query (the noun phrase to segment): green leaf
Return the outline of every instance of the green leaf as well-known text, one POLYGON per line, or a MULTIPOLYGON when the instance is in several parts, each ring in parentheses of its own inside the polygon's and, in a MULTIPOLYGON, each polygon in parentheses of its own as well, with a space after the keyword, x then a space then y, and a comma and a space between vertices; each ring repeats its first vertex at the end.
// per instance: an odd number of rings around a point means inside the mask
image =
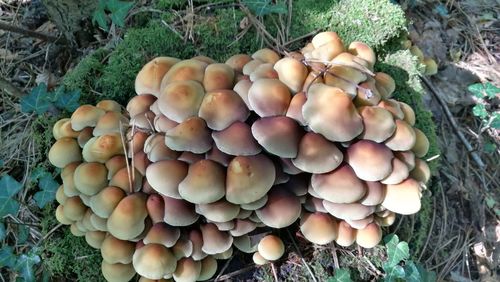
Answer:
POLYGON ((64 92, 64 87, 60 87, 56 90, 55 94, 56 92, 55 98, 56 96, 55 104, 59 109, 69 111, 67 112, 72 112, 74 111, 80 106, 79 101, 81 94, 79 90, 77 90, 69 92, 64 92))
POLYGON ((51 174, 48 172, 42 167, 37 167, 31 172, 30 177, 30 181, 35 182, 39 180, 41 178, 48 175, 50 176, 51 174))
POLYGON ((500 113, 496 112, 492 115, 494 115, 492 122, 490 123, 490 127, 496 129, 500 129, 500 113))
POLYGON ((107 8, 111 13, 111 19, 113 23, 120 27, 124 27, 125 25, 125 19, 128 14, 129 10, 134 6, 134 2, 127 2, 116 0, 109 0, 106 4, 107 8))
POLYGON ((420 273, 415 264, 413 261, 410 261, 405 264, 404 268, 406 275, 405 279, 403 279, 407 282, 421 282, 422 280, 420 273))
POLYGON ((40 115, 44 113, 48 110, 50 106, 50 102, 48 99, 47 91, 47 87, 44 83, 40 83, 37 87, 33 88, 30 94, 21 98, 21 111, 25 113, 30 113, 34 112, 40 115))
POLYGON ((4 175, 0 180, 0 218, 5 216, 9 214, 16 215, 19 209, 19 203, 15 200, 11 198, 16 195, 22 188, 22 185, 9 175, 4 175))
POLYGON ((350 273, 348 269, 344 269, 340 268, 335 270, 335 275, 332 277, 328 278, 327 282, 348 282, 352 281, 350 275, 350 273))
POLYGON ((97 25, 103 29, 103 30, 107 31, 109 30, 108 21, 104 8, 100 8, 100 7, 95 11, 93 12, 92 17, 92 23, 95 24, 99 24, 97 25))
POLYGON ((20 273, 21 277, 23 277, 25 281, 35 281, 35 271, 34 266, 39 263, 41 261, 40 257, 33 252, 31 251, 30 253, 26 254, 22 254, 18 259, 15 265, 14 269, 20 273))
POLYGON ((485 118, 488 116, 487 109, 486 111, 485 105, 481 104, 478 104, 473 107, 473 114, 477 117, 484 119, 485 118))
POLYGON ((489 98, 495 98, 496 96, 496 95, 500 94, 500 88, 499 88, 495 86, 489 82, 484 85, 484 89, 486 94, 489 98))
POLYGON ((395 281, 397 281, 397 279, 404 278, 405 276, 405 271, 403 267, 399 265, 397 265, 395 266, 390 268, 388 271, 386 269, 386 277, 385 275, 384 281, 390 282, 395 281))
POLYGON ((54 180, 50 174, 41 178, 39 182, 39 187, 41 191, 36 192, 34 196, 34 200, 36 201, 38 207, 41 208, 45 207, 45 205, 51 202, 55 199, 56 192, 58 188, 61 185, 54 180))
POLYGON ((0 223, 0 241, 4 240, 6 236, 6 229, 5 225, 1 222, 0 223))
POLYGON ((282 2, 277 3, 273 4, 271 0, 244 0, 243 3, 246 6, 257 16, 264 16, 266 15, 275 13, 276 14, 287 14, 288 10, 286 5, 282 2))
POLYGON ((488 154, 491 154, 496 151, 497 147, 496 148, 496 144, 488 142, 486 143, 485 143, 483 147, 483 151, 488 154))
POLYGON ((16 257, 13 251, 14 251, 13 247, 11 246, 4 246, 4 247, 0 249, 0 268, 3 267, 12 267, 15 265, 16 261, 16 257))
POLYGON ((436 273, 433 271, 429 271, 424 268, 423 265, 419 264, 417 264, 416 267, 421 277, 421 281, 424 282, 434 282, 437 280, 436 273))
POLYGON ((18 225, 17 228, 17 244, 25 244, 29 237, 29 227, 25 225, 18 225))
POLYGON ((484 85, 481 83, 477 83, 468 86, 468 90, 475 96, 478 98, 483 98, 484 94, 483 93, 484 89, 484 85))
POLYGON ((389 268, 396 265, 405 260, 409 258, 409 250, 408 243, 403 241, 404 242, 399 242, 398 236, 394 234, 390 234, 383 239, 386 243, 387 253, 388 259, 386 263, 389 268))
POLYGON ((496 203, 495 199, 491 198, 493 197, 487 196, 485 199, 486 204, 490 209, 494 207, 496 203))

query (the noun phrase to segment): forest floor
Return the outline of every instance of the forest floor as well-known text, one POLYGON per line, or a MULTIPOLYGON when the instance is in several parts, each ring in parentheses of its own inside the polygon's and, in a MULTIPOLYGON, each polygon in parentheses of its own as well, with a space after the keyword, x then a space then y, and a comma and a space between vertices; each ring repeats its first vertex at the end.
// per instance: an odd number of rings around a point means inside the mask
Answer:
MULTIPOLYGON (((471 84, 489 82, 500 88, 500 7, 497 1, 483 1, 461 0, 457 1, 407 1, 401 1, 410 23, 409 37, 426 55, 435 59, 439 65, 439 71, 435 76, 423 78, 427 94, 424 98, 426 104, 433 113, 439 139, 441 166, 438 173, 434 178, 440 188, 439 195, 433 195, 432 227, 423 249, 416 251, 421 262, 430 270, 436 271, 439 278, 456 281, 470 281, 478 278, 482 281, 499 281, 500 247, 500 145, 499 130, 489 127, 487 120, 489 116, 479 117, 473 109, 478 104, 484 105, 488 115, 499 114, 499 92, 493 99, 478 99, 467 90, 471 84)), ((121 30, 106 38, 100 33, 94 34, 94 38, 88 46, 81 46, 77 52, 68 52, 64 48, 52 43, 52 38, 39 38, 20 33, 10 32, 0 29, 0 174, 14 172, 27 175, 42 156, 34 148, 30 132, 33 118, 20 112, 19 98, 43 81, 50 89, 58 85, 65 73, 91 51, 108 44, 122 35, 121 30), (8 131, 12 124, 25 129, 8 131)), ((44 34, 59 36, 56 27, 49 21, 43 6, 39 1, 0 1, 0 21, 44 34)), ((29 210, 30 202, 21 208, 24 222, 30 222, 35 225, 29 229, 31 240, 42 241, 48 236, 40 234, 40 218, 29 210)), ((9 218, 4 222, 19 223, 18 219, 9 218)))

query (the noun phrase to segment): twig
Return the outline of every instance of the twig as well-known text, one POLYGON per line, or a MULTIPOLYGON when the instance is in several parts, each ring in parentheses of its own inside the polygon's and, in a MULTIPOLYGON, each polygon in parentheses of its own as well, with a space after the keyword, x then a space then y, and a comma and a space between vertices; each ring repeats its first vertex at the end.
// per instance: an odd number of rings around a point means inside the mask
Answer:
POLYGON ((0 21, 0 29, 25 35, 39 39, 45 41, 51 42, 55 42, 59 40, 59 38, 55 36, 50 35, 34 31, 11 25, 3 21, 0 21))
POLYGON ((226 269, 227 269, 229 265, 233 259, 235 255, 236 254, 233 254, 230 259, 228 259, 217 276, 214 280, 215 281, 220 281, 222 280, 221 277, 226 269))
POLYGON ((335 242, 333 242, 331 243, 333 259, 335 268, 338 269, 340 268, 339 262, 337 254, 337 249, 335 245, 335 242))
POLYGON ((279 282, 277 274, 276 268, 273 262, 270 262, 271 268, 273 275, 274 278, 276 282, 279 282))
POLYGON ((0 89, 2 89, 9 94, 14 96, 20 98, 24 96, 24 93, 11 83, 3 78, 0 77, 0 89))
POLYGON ((297 252, 300 257, 301 260, 304 265, 309 273, 311 277, 314 282, 317 282, 317 280, 309 266, 305 260, 292 235, 289 230, 290 229, 286 229, 288 234, 291 239, 291 240, 296 252, 297 252))
POLYGON ((478 154, 474 150, 471 145, 460 130, 453 116, 448 107, 441 97, 438 91, 426 77, 420 76, 421 79, 433 95, 438 101, 445 114, 451 125, 454 129, 455 134, 457 135, 466 148, 469 153, 470 153, 472 158, 476 163, 480 167, 485 169, 486 165, 482 160, 478 154))
POLYGON ((246 267, 230 273, 222 275, 215 279, 219 279, 217 280, 212 280, 215 281, 224 281, 229 280, 233 277, 249 271, 255 268, 256 267, 255 264, 253 264, 246 267))
POLYGON ((123 125, 121 121, 120 122, 119 124, 120 128, 120 136, 124 152, 126 164, 126 166, 128 174, 129 188, 129 192, 132 194, 134 191, 132 180, 132 173, 136 171, 135 170, 131 170, 130 165, 128 159, 127 144, 126 144, 124 135, 123 130, 123 125))

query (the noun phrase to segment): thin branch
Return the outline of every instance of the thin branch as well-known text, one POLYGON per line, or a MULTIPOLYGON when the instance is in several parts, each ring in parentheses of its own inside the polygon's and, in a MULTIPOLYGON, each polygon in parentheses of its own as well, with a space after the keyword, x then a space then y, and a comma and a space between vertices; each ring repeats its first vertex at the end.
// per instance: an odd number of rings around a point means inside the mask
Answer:
POLYGON ((3 21, 0 21, 0 29, 25 35, 31 37, 39 39, 44 41, 51 42, 55 42, 59 40, 59 38, 55 36, 50 35, 38 32, 11 25, 3 21))

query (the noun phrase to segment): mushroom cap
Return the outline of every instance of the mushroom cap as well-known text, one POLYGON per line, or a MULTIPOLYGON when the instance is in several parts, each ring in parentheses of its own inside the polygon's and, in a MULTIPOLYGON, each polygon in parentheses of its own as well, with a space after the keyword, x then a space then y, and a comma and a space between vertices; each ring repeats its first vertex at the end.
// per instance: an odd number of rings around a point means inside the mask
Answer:
POLYGON ((85 239, 88 245, 96 249, 100 249, 104 239, 107 233, 102 231, 87 231, 85 235, 85 239))
POLYGON ((424 184, 428 182, 431 176, 431 172, 429 167, 427 163, 423 160, 416 158, 415 159, 415 167, 410 172, 410 176, 414 179, 420 182, 423 182, 424 184))
POLYGON ((254 71, 256 70, 259 65, 266 63, 258 59, 252 59, 252 60, 246 63, 243 67, 242 71, 243 75, 249 75, 254 71))
POLYGON ((286 116, 293 119, 297 122, 302 126, 306 125, 306 122, 302 114, 302 110, 303 106, 307 99, 305 92, 297 92, 292 98, 288 107, 286 114, 286 116))
MULTIPOLYGON (((163 222, 165 209, 164 205, 163 198, 161 195, 157 194, 149 194, 146 204, 146 206, 149 216, 154 224, 163 222)), ((142 192, 149 193, 147 192, 146 192, 144 188, 142 192)))
POLYGON ((150 111, 150 107, 155 103, 157 103, 157 97, 153 95, 147 94, 143 95, 141 95, 132 97, 127 104, 126 109, 127 112, 131 118, 133 118, 145 112, 150 111))
POLYGON ((250 126, 244 122, 236 121, 228 127, 221 131, 213 131, 212 136, 217 148, 221 151, 227 154, 236 156, 241 155, 245 156, 250 155, 255 155, 261 152, 261 148, 253 136, 250 126))
POLYGON ((395 119, 403 119, 404 117, 404 113, 402 110, 399 102, 393 99, 382 99, 378 104, 378 106, 383 108, 389 111, 393 115, 395 119))
POLYGON ((95 195, 91 197, 90 202, 90 207, 94 213, 100 217, 104 218, 108 218, 116 207, 120 202, 127 194, 122 189, 112 186, 108 186, 103 189, 95 195))
POLYGON ((63 205, 66 200, 69 197, 64 194, 64 185, 60 185, 56 192, 55 199, 56 197, 57 202, 61 205, 63 205))
POLYGON ((146 172, 146 177, 151 187, 161 194, 167 196, 178 199, 181 199, 181 195, 179 193, 179 185, 185 178, 188 173, 188 165, 184 162, 177 160, 163 160, 151 164, 147 167, 146 172))
POLYGON ((318 47, 330 42, 334 42, 342 44, 341 38, 340 38, 336 32, 326 31, 325 32, 321 32, 317 34, 312 38, 311 43, 314 48, 318 48, 318 47))
POLYGON ((352 168, 359 178, 366 181, 378 181, 383 179, 391 173, 392 169, 392 164, 393 154, 391 150, 382 144, 377 143, 370 140, 359 140, 349 146, 346 153, 346 161, 352 168))
POLYGON ((127 163, 126 159, 124 155, 118 155, 111 158, 105 162, 105 165, 108 172, 107 177, 107 179, 112 179, 113 176, 121 169, 125 167, 127 163))
POLYGON ((298 151, 299 143, 303 133, 299 125, 292 119, 285 116, 276 116, 272 117, 264 117, 259 119, 252 124, 251 130, 253 136, 262 147, 272 154, 284 158, 296 158, 298 151))
POLYGON ((416 118, 415 113, 411 107, 407 104, 403 102, 399 101, 400 108, 404 115, 404 116, 403 120, 412 126, 414 126, 416 121, 416 118))
POLYGON ((78 162, 82 160, 81 150, 76 140, 72 138, 68 137, 64 137, 57 140, 52 146, 49 151, 48 158, 51 164, 59 168, 63 168, 69 164, 74 162, 78 162))
POLYGON ((374 68, 373 67, 376 61, 376 55, 372 48, 371 48, 366 44, 362 42, 356 41, 355 41, 350 44, 348 48, 348 52, 368 62, 369 65, 372 70, 374 68))
POLYGON ((298 60, 290 57, 285 57, 276 62, 274 68, 278 74, 280 81, 287 85, 291 92, 295 93, 301 91, 303 84, 308 73, 307 67, 298 60))
POLYGON ((225 64, 230 66, 230 67, 236 71, 241 72, 242 72, 243 68, 243 66, 252 60, 252 59, 249 55, 245 54, 237 54, 230 57, 226 60, 225 64))
POLYGON ((369 215, 368 217, 358 220, 346 220, 347 223, 352 227, 359 230, 364 228, 374 221, 374 217, 373 215, 369 215))
POLYGON ((94 229, 107 232, 107 220, 108 219, 97 216, 95 213, 92 213, 91 217, 90 215, 90 222, 94 229))
POLYGON ((119 133, 111 133, 91 138, 85 145, 82 151, 83 159, 87 162, 97 162, 104 163, 112 157, 118 155, 124 155, 123 143, 119 133))
POLYGON ((159 113, 155 116, 153 124, 154 128, 157 132, 161 132, 165 133, 168 130, 175 127, 178 123, 172 120, 171 120, 162 114, 160 113, 159 113))
POLYGON ((215 90, 226 89, 232 89, 234 85, 233 80, 234 82, 235 75, 234 71, 229 65, 221 63, 212 63, 207 66, 205 70, 205 77, 204 75, 203 85, 206 92, 210 92, 215 90))
POLYGON ((197 279, 197 281, 205 281, 213 277, 215 274, 217 270, 218 265, 217 264, 217 260, 212 256, 208 256, 199 262, 201 262, 201 270, 199 275, 197 279))
POLYGON ((226 222, 236 218, 240 210, 240 206, 230 203, 223 199, 216 202, 211 203, 207 204, 200 204, 196 206, 197 213, 204 216, 208 220, 218 222, 226 222))
POLYGON ((193 164, 201 160, 205 159, 205 154, 196 154, 188 151, 184 151, 177 159, 177 160, 182 161, 188 164, 193 164))
POLYGON ((284 83, 277 79, 259 79, 253 83, 248 92, 248 100, 251 107, 260 117, 269 117, 279 115, 285 115, 291 100, 291 95, 289 89, 284 83))
POLYGON ((438 66, 435 60, 431 58, 424 58, 422 62, 425 66, 425 75, 431 76, 432 75, 436 74, 438 71, 438 66))
POLYGON ((357 92, 355 97, 354 98, 354 103, 357 107, 366 106, 373 106, 377 105, 380 101, 381 100, 381 96, 378 91, 375 85, 375 81, 371 79, 369 79, 359 84, 357 88, 357 92))
POLYGON ((414 146, 410 150, 414 152, 416 157, 420 158, 424 157, 427 153, 429 149, 430 145, 429 141, 425 134, 419 129, 417 128, 413 128, 415 132, 415 134, 416 140, 414 146))
POLYGON ((152 60, 144 65, 137 75, 135 81, 135 91, 138 95, 145 94, 151 94, 155 96, 160 96, 160 88, 162 79, 165 75, 171 68, 174 65, 180 61, 179 59, 170 57, 157 57, 152 60))
POLYGON ((135 251, 135 244, 132 242, 118 239, 110 234, 106 236, 101 245, 101 253, 103 260, 110 264, 120 263, 123 264, 128 264, 132 262, 132 258, 135 251))
POLYGON ((224 251, 224 252, 213 255, 214 258, 218 260, 225 260, 231 258, 233 254, 233 247, 231 246, 228 250, 224 251))
POLYGON ((133 256, 133 265, 138 274, 144 277, 151 279, 161 279, 165 276, 172 273, 176 270, 177 264, 177 260, 169 249, 164 246, 160 244, 148 244, 136 250, 133 256))
POLYGON ((315 212, 328 213, 328 211, 324 208, 323 203, 323 199, 321 199, 311 195, 308 195, 304 204, 303 205, 304 209, 310 212, 315 213, 315 212))
POLYGON ((162 91, 166 85, 176 81, 194 80, 201 83, 203 82, 205 70, 208 65, 207 63, 200 60, 192 59, 180 61, 171 67, 169 71, 166 73, 161 82, 160 91, 162 91))
POLYGON ((337 236, 338 228, 337 222, 335 220, 331 215, 325 213, 317 212, 315 213, 304 213, 301 217, 300 224, 300 228, 301 232, 307 240, 315 244, 324 245, 329 243, 335 240, 337 236))
POLYGON ((375 206, 381 204, 384 198, 384 190, 383 185, 379 182, 366 181, 367 189, 365 196, 358 202, 364 205, 371 206, 375 206))
POLYGON ((256 265, 264 265, 268 263, 269 263, 269 261, 262 257, 262 256, 259 252, 255 252, 253 255, 253 260, 256 265))
POLYGON ((274 70, 273 65, 274 64, 268 63, 264 63, 259 65, 250 73, 249 77, 250 81, 254 82, 255 81, 261 79, 269 78, 270 79, 277 79, 278 77, 278 73, 274 70))
POLYGON ((369 223, 365 228, 361 229, 358 230, 356 234, 356 243, 360 246, 364 248, 372 248, 376 246, 380 241, 382 238, 382 231, 380 227, 377 223, 369 223))
POLYGON ((161 113, 168 118, 173 121, 180 123, 192 116, 196 116, 206 92, 198 81, 190 80, 184 80, 182 81, 177 81, 170 83, 163 88, 158 100, 158 106, 161 113))
POLYGON ((355 242, 357 230, 353 228, 346 222, 342 220, 338 222, 338 235, 336 239, 335 238, 335 242, 341 246, 342 246, 346 247, 351 245, 355 242))
POLYGON ((191 258, 182 258, 177 262, 177 266, 175 271, 173 274, 173 278, 178 282, 185 282, 198 281, 199 276, 200 276, 202 264, 198 261, 195 261, 191 258))
POLYGON ((314 84, 309 88, 308 98, 303 106, 302 111, 304 118, 311 129, 315 132, 321 134, 327 139, 336 142, 343 142, 352 140, 363 131, 363 125, 361 117, 356 110, 350 96, 346 94, 339 88, 330 86, 323 84, 314 84))
POLYGON ((70 231, 72 234, 73 235, 77 237, 81 237, 85 235, 85 232, 79 230, 76 225, 76 222, 70 225, 70 231))
POLYGON ((199 56, 192 57, 192 59, 202 61, 200 62, 204 62, 210 65, 211 64, 213 64, 217 62, 213 59, 207 56, 201 55, 197 55, 199 56))
POLYGON ((209 255, 212 255, 225 252, 231 248, 233 241, 233 237, 229 233, 224 231, 220 231, 214 223, 210 223, 200 225, 200 229, 203 237, 203 242, 202 251, 209 255))
POLYGON ((91 105, 82 105, 76 109, 73 113, 71 117, 71 125, 72 129, 76 131, 80 131, 86 127, 95 127, 99 118, 105 114, 105 111, 101 109, 91 105))
POLYGON ((342 204, 334 203, 324 200, 323 205, 328 212, 337 218, 347 220, 360 220, 365 218, 372 214, 375 210, 375 206, 367 206, 357 203, 342 204))
POLYGON ((390 212, 385 216, 383 217, 375 216, 375 222, 381 226, 388 227, 386 226, 390 226, 395 222, 396 218, 396 213, 392 212, 390 212))
POLYGON ((268 63, 275 64, 280 58, 279 54, 272 50, 268 48, 265 48, 258 50, 251 55, 252 58, 260 60, 266 63, 268 63))
POLYGON ((327 140, 321 135, 313 132, 307 132, 301 139, 299 145, 297 157, 291 160, 295 166, 303 171, 311 173, 326 173, 333 170, 339 166, 343 159, 343 153, 336 147, 334 143, 327 140))
POLYGON ((180 237, 180 232, 179 228, 170 226, 164 222, 158 222, 153 225, 146 235, 143 240, 144 244, 150 244, 152 243, 161 244, 168 248, 172 248, 180 237))
MULTIPOLYGON (((235 224, 235 220, 231 220, 223 222, 217 222, 207 219, 207 222, 210 222, 215 224, 220 231, 229 231, 234 228, 235 224)), ((198 213, 200 213, 198 209, 198 207, 196 207, 198 213)))
POLYGON ((152 134, 146 141, 144 147, 144 152, 147 156, 147 160, 151 162, 156 162, 164 160, 175 160, 180 156, 181 152, 174 151, 169 148, 165 145, 165 136, 161 134, 152 134))
POLYGON ((92 127, 89 127, 85 128, 81 131, 80 131, 78 136, 77 139, 78 145, 81 147, 79 148, 83 148, 88 141, 93 137, 93 129, 92 127))
POLYGON ((74 221, 67 218, 66 217, 64 214, 64 207, 61 203, 56 209, 55 214, 57 221, 65 225, 69 225, 73 224, 74 221))
POLYGON ((233 91, 235 91, 241 98, 242 99, 249 110, 253 110, 249 102, 248 96, 249 90, 253 83, 249 80, 239 80, 234 86, 233 91))
POLYGON ((109 217, 107 223, 107 227, 110 234, 119 239, 124 240, 132 240, 141 234, 145 228, 145 224, 144 222, 147 216, 146 202, 147 198, 146 194, 140 193, 134 193, 123 198, 118 204, 109 217))
POLYGON ((404 162, 407 166, 410 171, 415 167, 415 154, 411 151, 396 151, 398 152, 394 152, 394 156, 404 162))
POLYGON ((236 219, 234 225, 234 227, 229 231, 231 235, 235 237, 237 236, 241 236, 249 233, 256 229, 256 223, 250 220, 246 219, 236 219))
POLYGON ((241 235, 243 236, 235 237, 234 236, 233 244, 237 249, 245 253, 252 253, 257 251, 257 243, 253 243, 248 235, 241 235))
POLYGON ((195 211, 194 205, 186 201, 172 198, 171 197, 163 196, 165 206, 164 221, 168 224, 174 226, 187 226, 192 224, 198 220, 199 216, 195 211))
POLYGON ((266 225, 275 228, 281 228, 286 227, 294 223, 299 218, 301 211, 301 204, 299 198, 285 189, 278 187, 271 190, 268 194, 268 199, 266 203, 262 208, 255 211, 256 214, 261 221, 266 225))
POLYGON ((113 100, 100 100, 96 105, 96 107, 102 109, 107 112, 112 111, 117 112, 121 112, 122 110, 122 106, 117 102, 113 100))
POLYGON ((258 253, 265 259, 269 261, 274 261, 278 259, 284 254, 285 248, 283 243, 281 239, 278 237, 274 235, 268 235, 263 238, 260 241, 257 248, 258 248, 258 253))
POLYGON ((89 196, 93 196, 99 192, 107 186, 108 182, 107 176, 108 172, 104 164, 98 163, 90 162, 88 163, 81 163, 76 169, 74 173, 74 183, 76 188, 82 193, 89 196))
POLYGON ((103 276, 107 281, 112 282, 129 281, 135 276, 136 272, 132 264, 120 264, 122 263, 110 264, 103 260, 101 265, 101 269, 103 276))
POLYGON ((210 160, 201 160, 190 165, 186 177, 178 185, 178 190, 180 195, 183 199, 196 204, 206 204, 216 202, 225 196, 225 169, 219 164, 210 160))
POLYGON ((171 249, 176 259, 178 260, 182 258, 186 258, 191 256, 193 252, 193 243, 183 234, 184 235, 180 237, 175 244, 171 249))
POLYGON ((237 156, 230 162, 227 169, 226 184, 226 199, 230 202, 236 204, 247 204, 260 199, 271 189, 275 179, 275 168, 273 163, 263 154, 252 156, 237 156))
POLYGON ((63 137, 66 137, 77 138, 80 132, 81 131, 74 131, 71 126, 71 122, 70 118, 64 118, 59 120, 53 125, 52 134, 53 132, 53 137, 57 140, 63 137))
POLYGON ((231 90, 222 89, 206 93, 201 104, 198 114, 201 118, 205 120, 208 127, 214 130, 222 130, 226 128, 236 121, 244 121, 249 117, 249 112, 242 98, 235 92, 231 90))
POLYGON ((168 130, 165 135, 165 144, 171 149, 177 151, 188 151, 197 154, 208 152, 212 146, 212 142, 211 133, 203 119, 198 117, 192 117, 187 119, 173 128, 168 130))
POLYGON ((344 163, 332 171, 324 174, 313 174, 311 178, 311 186, 318 195, 320 197, 331 202, 338 203, 352 203, 361 199, 366 194, 366 188, 364 182, 358 178, 351 167, 348 164, 344 163))
POLYGON ((409 178, 398 184, 392 185, 386 185, 385 190, 385 196, 384 200, 381 205, 387 209, 393 212, 406 215, 415 213, 419 211, 421 207, 421 203, 420 198, 421 198, 420 185, 417 181, 411 178, 409 178))
POLYGON ((205 154, 205 158, 208 160, 211 160, 225 167, 227 167, 230 161, 230 160, 234 157, 221 151, 217 146, 213 146, 212 149, 205 154))
POLYGON ((402 120, 396 120, 396 129, 393 135, 384 142, 387 147, 394 151, 404 151, 411 150, 415 146, 416 142, 416 133, 413 127, 404 121, 402 120))
POLYGON ((380 72, 376 72, 374 78, 376 82, 376 86, 383 99, 389 99, 392 95, 395 90, 396 87, 394 79, 389 75, 385 73, 380 72))
POLYGON ((204 259, 208 255, 202 251, 203 241, 202 232, 198 229, 191 229, 191 230, 188 235, 188 238, 192 243, 193 248, 191 256, 194 260, 199 260, 204 259))
POLYGON ((81 220, 84 216, 87 209, 87 208, 83 203, 80 197, 76 196, 74 197, 69 197, 66 201, 64 205, 63 214, 65 218, 72 221, 76 221, 81 220))
POLYGON ((153 126, 155 115, 152 111, 148 110, 146 111, 138 114, 132 117, 129 122, 129 127, 132 128, 139 129, 145 131, 152 131, 154 130, 154 126, 153 126))
POLYGON ((393 117, 391 113, 383 108, 376 106, 366 106, 358 108, 358 112, 362 116, 364 129, 359 137, 363 139, 371 140, 377 142, 382 142, 386 140, 393 135, 396 129, 396 124, 393 117))
POLYGON ((397 158, 393 158, 392 161, 392 172, 385 178, 380 181, 383 184, 397 184, 401 182, 408 177, 409 173, 409 170, 406 164, 402 161, 397 158))
POLYGON ((259 209, 263 207, 266 203, 268 199, 267 192, 265 195, 257 200, 246 204, 242 204, 240 205, 242 209, 251 211, 259 209))

